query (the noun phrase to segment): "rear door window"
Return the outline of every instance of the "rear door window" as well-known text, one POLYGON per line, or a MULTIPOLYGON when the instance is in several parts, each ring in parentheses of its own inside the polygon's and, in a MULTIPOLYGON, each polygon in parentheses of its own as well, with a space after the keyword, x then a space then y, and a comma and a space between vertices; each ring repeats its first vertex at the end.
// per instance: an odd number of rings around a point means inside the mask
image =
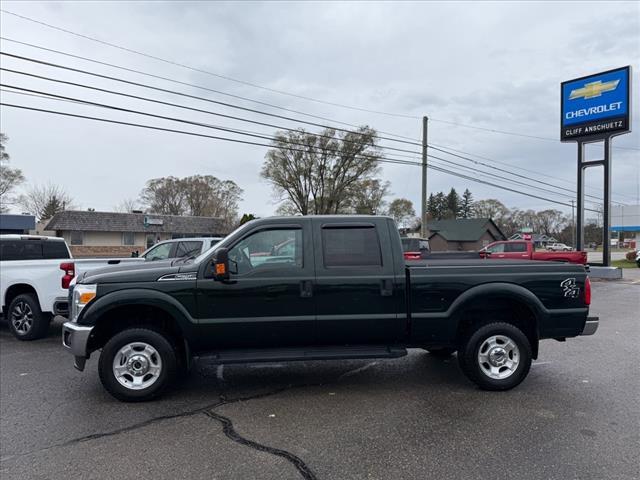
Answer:
POLYGON ((322 227, 322 235, 324 267, 360 266, 382 266, 382 259, 379 240, 376 228, 372 225, 371 227, 322 227))
POLYGON ((53 241, 49 240, 42 243, 43 257, 45 259, 69 259, 70 257, 67 247, 63 241, 53 241))
POLYGON ((179 258, 188 257, 194 257, 199 255, 202 249, 202 241, 186 241, 184 242, 179 242, 177 246, 175 257, 179 258))
POLYGON ((406 239, 401 239, 403 250, 405 252, 413 252, 418 250, 419 246, 419 242, 415 239, 405 238, 406 239))
POLYGON ((515 242, 513 243, 507 243, 505 246, 505 252, 513 252, 522 253, 527 251, 526 244, 522 242, 515 242))

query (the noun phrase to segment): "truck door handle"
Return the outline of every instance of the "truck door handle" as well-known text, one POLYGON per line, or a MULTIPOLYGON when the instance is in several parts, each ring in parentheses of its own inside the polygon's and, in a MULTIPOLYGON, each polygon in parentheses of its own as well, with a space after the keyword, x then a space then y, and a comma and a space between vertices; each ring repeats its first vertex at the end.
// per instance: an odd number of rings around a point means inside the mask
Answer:
POLYGON ((300 297, 303 298, 309 298, 313 296, 313 285, 312 281, 308 280, 304 280, 300 282, 300 297))
POLYGON ((383 279, 380 283, 380 292, 381 296, 392 296, 393 294, 393 283, 391 279, 383 279))

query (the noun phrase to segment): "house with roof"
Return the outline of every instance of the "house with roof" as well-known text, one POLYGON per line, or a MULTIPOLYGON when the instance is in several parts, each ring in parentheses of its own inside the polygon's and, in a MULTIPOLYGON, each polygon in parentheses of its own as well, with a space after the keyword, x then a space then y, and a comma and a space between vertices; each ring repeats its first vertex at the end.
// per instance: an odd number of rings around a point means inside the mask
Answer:
POLYGON ((431 251, 475 251, 480 249, 492 242, 500 240, 506 240, 505 236, 496 224, 489 218, 475 218, 471 219, 456 219, 438 220, 430 221, 427 225, 429 233, 428 235, 431 251))
POLYGON ((135 252, 141 253, 157 242, 174 238, 218 236, 224 236, 228 233, 221 218, 213 217, 180 216, 137 213, 127 213, 67 210, 55 214, 46 225, 46 230, 55 231, 56 236, 63 237, 69 246, 74 257, 129 257, 135 252))
POLYGON ((529 232, 520 231, 516 233, 509 237, 509 240, 524 240, 533 242, 536 248, 544 248, 550 243, 555 243, 559 241, 554 237, 549 235, 529 232))

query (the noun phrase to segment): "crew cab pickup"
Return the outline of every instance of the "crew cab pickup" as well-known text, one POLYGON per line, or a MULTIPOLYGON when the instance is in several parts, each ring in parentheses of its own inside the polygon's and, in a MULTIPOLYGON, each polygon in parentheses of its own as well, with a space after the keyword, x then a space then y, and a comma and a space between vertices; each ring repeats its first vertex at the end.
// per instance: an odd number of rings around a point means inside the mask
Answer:
POLYGON ((407 348, 425 348, 435 357, 457 354, 462 371, 482 389, 505 390, 517 386, 527 375, 533 358, 538 358, 538 341, 594 334, 599 319, 588 316, 591 290, 584 266, 565 263, 471 259, 405 262, 398 229, 391 218, 375 216, 264 217, 244 224, 209 251, 188 262, 148 262, 89 272, 78 278, 73 292, 70 321, 63 325, 62 344, 75 358, 75 367, 81 371, 92 354, 101 349, 98 370, 104 388, 116 398, 125 401, 143 401, 160 395, 178 376, 185 375, 193 356, 207 357, 206 361, 220 364, 273 361, 372 358, 396 358, 407 354, 407 348))
POLYGON ((0 309, 8 321, 9 329, 18 340, 33 340, 45 336, 48 331, 50 322, 54 315, 68 316, 68 285, 75 276, 92 269, 133 261, 142 263, 143 259, 73 259, 64 238, 40 236, 8 234, 0 236, 0 309))
POLYGON ((479 252, 482 258, 497 259, 514 259, 521 260, 525 259, 532 260, 545 261, 566 262, 584 265, 587 263, 587 251, 536 251, 532 242, 528 241, 516 241, 502 241, 494 242, 488 245, 479 252))

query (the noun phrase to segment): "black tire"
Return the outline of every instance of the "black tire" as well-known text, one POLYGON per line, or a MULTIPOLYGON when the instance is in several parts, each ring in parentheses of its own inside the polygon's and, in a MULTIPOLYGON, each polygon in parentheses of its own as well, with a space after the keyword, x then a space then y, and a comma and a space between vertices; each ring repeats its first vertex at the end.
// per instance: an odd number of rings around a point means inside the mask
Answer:
POLYGON ((456 349, 451 347, 441 347, 435 348, 429 348, 425 349, 429 352, 429 354, 437 358, 448 358, 456 352, 456 349))
MULTIPOLYGON (((128 402, 136 402, 147 401, 158 397, 174 383, 178 367, 175 348, 168 337, 157 331, 144 328, 132 328, 121 331, 111 338, 102 349, 99 361, 99 376, 104 387, 112 396, 121 401, 128 402), (161 367, 159 373, 148 387, 137 389, 123 385, 118 379, 114 371, 114 361, 117 356, 127 358, 119 354, 120 349, 130 344, 143 343, 151 346, 159 357, 161 367)), ((127 382, 127 378, 133 379, 133 375, 127 373, 128 377, 121 380, 127 382)), ((148 375, 137 375, 144 380, 148 375)), ((159 361, 156 356, 155 361, 159 361)), ((150 358, 154 358, 153 354, 150 358)))
POLYGON ((47 335, 52 316, 42 312, 36 295, 31 293, 17 295, 11 302, 7 311, 7 319, 10 331, 19 340, 26 341, 38 339, 47 335))
MULTIPOLYGON (((528 374, 532 359, 532 352, 530 342, 524 333, 518 328, 511 324, 505 323, 492 323, 481 326, 467 337, 458 352, 459 365, 465 375, 482 389, 495 391, 508 390, 520 384, 528 374), (492 366, 502 371, 502 375, 509 375, 505 378, 492 378, 487 371, 492 365, 488 362, 482 363, 478 357, 480 348, 486 348, 485 341, 495 336, 499 336, 499 342, 503 336, 510 339, 517 347, 517 364, 510 374, 507 366, 492 366)), ((512 360, 516 352, 514 349, 505 355, 512 360)), ((497 352, 497 359, 501 360, 506 357, 497 352)), ((489 353, 491 349, 484 352, 489 353)))

